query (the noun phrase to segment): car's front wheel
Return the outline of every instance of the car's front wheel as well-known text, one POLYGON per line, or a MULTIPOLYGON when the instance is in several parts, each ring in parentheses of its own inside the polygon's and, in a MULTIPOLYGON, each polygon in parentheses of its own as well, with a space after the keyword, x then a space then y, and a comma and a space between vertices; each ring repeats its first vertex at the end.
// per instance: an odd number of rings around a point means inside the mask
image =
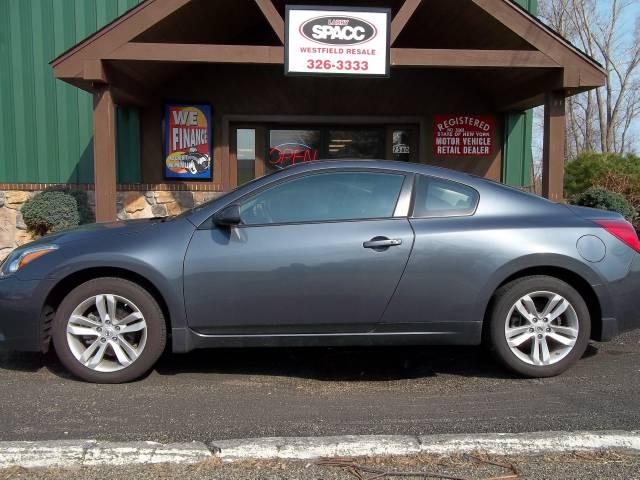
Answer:
POLYGON ((119 278, 98 278, 82 284, 74 289, 64 298, 56 312, 52 335, 56 352, 61 362, 71 373, 84 380, 99 383, 121 383, 137 379, 151 369, 162 353, 166 343, 166 327, 163 314, 156 301, 145 289, 130 281, 119 278))
POLYGON ((590 336, 591 322, 588 308, 582 296, 570 285, 556 278, 547 276, 532 276, 513 281, 499 289, 494 298, 489 327, 489 339, 491 347, 500 361, 510 369, 522 375, 530 377, 548 377, 560 374, 578 361, 585 352, 590 336))

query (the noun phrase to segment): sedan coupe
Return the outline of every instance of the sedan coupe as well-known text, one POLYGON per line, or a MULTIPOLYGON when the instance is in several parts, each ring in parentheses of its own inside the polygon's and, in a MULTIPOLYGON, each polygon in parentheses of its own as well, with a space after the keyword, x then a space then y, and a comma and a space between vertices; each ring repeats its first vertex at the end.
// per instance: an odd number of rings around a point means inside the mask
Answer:
POLYGON ((394 345, 487 345, 505 366, 525 377, 545 377, 559 374, 581 358, 590 340, 606 341, 625 331, 640 327, 640 243, 633 227, 616 213, 559 204, 491 181, 427 165, 380 161, 326 161, 293 166, 254 181, 176 217, 89 225, 47 236, 13 251, 0 266, 0 348, 44 352, 53 345, 62 364, 76 376, 90 382, 115 383, 135 380, 150 370, 166 348, 177 354, 199 348, 232 347, 394 345))

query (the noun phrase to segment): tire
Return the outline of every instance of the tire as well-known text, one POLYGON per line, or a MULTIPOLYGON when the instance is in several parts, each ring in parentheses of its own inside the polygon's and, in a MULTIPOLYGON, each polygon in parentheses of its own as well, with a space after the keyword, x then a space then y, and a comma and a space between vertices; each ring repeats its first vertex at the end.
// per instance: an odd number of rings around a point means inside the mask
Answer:
POLYGON ((113 384, 132 381, 141 377, 152 368, 164 350, 166 343, 166 325, 163 313, 157 302, 145 289, 130 281, 121 278, 105 277, 91 280, 75 288, 63 299, 55 315, 52 335, 54 347, 60 361, 73 375, 88 382, 113 384))
POLYGON ((581 358, 587 348, 591 331, 591 321, 588 308, 582 296, 566 282, 550 276, 530 276, 513 281, 500 288, 494 296, 489 318, 488 334, 489 346, 500 362, 511 370, 523 376, 534 378, 556 376, 567 370, 581 358), (546 306, 550 307, 551 315, 543 316, 546 306), (558 312, 563 312, 553 319, 558 312))

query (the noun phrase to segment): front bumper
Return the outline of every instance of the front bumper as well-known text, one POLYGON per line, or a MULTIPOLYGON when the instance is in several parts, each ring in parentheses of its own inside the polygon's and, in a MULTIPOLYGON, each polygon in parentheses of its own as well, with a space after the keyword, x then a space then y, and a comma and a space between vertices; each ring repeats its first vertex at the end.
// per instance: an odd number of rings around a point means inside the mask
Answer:
POLYGON ((32 351, 33 352, 42 351, 46 349, 43 324, 43 309, 49 285, 47 281, 37 280, 22 280, 13 275, 9 277, 0 278, 0 350, 32 351))

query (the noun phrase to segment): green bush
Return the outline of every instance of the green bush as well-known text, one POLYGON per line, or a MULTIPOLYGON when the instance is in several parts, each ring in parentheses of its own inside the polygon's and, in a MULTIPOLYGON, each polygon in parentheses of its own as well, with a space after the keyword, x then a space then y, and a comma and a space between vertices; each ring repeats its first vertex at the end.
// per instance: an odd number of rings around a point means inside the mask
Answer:
POLYGON ((606 210, 616 212, 621 214, 628 220, 633 222, 637 215, 634 209, 623 195, 610 191, 600 187, 592 187, 570 199, 571 204, 606 210))
POLYGON ((640 157, 632 154, 627 155, 586 153, 579 156, 567 164, 565 178, 565 196, 569 198, 584 192, 592 187, 599 187, 623 195, 636 212, 640 212, 640 157))
POLYGON ((74 196, 64 191, 45 191, 35 195, 24 203, 21 210, 24 221, 29 230, 39 235, 44 235, 51 232, 55 232, 80 225, 80 216, 78 208, 78 204, 74 196))
POLYGON ((72 196, 76 200, 79 217, 79 224, 81 225, 95 222, 95 216, 93 211, 89 205, 89 201, 87 193, 85 191, 75 190, 71 190, 60 188, 51 188, 46 191, 60 191, 67 194, 72 196))

